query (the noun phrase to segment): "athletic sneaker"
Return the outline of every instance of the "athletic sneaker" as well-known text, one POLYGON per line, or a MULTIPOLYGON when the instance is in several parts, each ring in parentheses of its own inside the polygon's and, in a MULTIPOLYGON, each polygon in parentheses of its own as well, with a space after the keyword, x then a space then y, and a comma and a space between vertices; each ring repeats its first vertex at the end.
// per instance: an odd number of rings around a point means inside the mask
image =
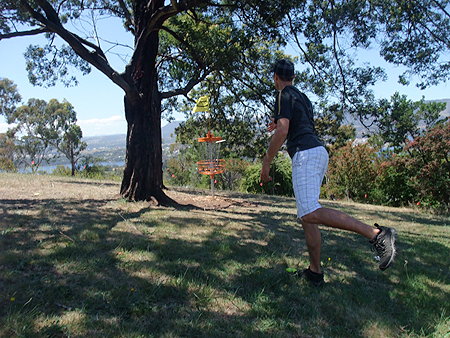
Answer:
POLYGON ((324 274, 322 273, 316 273, 311 271, 309 266, 307 269, 303 270, 303 274, 302 274, 310 283, 312 285, 316 287, 322 286, 324 283, 324 274))
POLYGON ((396 229, 388 227, 382 227, 375 223, 375 225, 380 231, 375 238, 370 241, 373 251, 378 255, 379 261, 379 269, 383 270, 387 269, 393 261, 396 255, 396 250, 395 243, 397 239, 397 233, 396 229))

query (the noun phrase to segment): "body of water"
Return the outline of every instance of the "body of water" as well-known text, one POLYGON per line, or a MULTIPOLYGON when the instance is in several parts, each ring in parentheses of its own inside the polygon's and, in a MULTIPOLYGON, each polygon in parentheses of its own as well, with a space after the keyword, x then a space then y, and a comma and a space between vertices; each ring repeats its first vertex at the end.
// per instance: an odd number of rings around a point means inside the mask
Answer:
MULTIPOLYGON (((43 171, 47 173, 51 173, 56 169, 58 165, 41 165, 38 170, 38 172, 43 171)), ((125 162, 121 161, 123 162, 101 162, 97 164, 101 166, 121 167, 125 165, 125 162)), ((32 168, 28 167, 24 170, 24 169, 19 170, 20 173, 31 173, 31 169, 32 168)), ((69 164, 59 164, 66 167, 67 167, 71 170, 71 165, 69 164)))

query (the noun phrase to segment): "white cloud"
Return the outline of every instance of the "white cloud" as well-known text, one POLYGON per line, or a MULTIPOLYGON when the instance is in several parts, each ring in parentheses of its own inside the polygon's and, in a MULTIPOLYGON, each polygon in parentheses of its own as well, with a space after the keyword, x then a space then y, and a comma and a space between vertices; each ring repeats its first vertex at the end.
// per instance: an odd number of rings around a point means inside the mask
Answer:
POLYGON ((4 133, 8 128, 8 124, 6 123, 0 123, 0 133, 4 133))
POLYGON ((8 128, 8 124, 6 123, 0 123, 0 133, 4 133, 6 132, 8 128))
POLYGON ((10 124, 4 123, 0 123, 0 133, 5 133, 7 130, 12 128, 16 126, 16 124, 10 124))

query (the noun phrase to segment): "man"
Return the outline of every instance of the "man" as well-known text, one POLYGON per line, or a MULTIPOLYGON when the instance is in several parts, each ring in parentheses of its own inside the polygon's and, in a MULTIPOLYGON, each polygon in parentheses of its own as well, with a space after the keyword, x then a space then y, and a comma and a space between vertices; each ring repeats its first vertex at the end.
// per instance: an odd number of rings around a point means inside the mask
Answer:
POLYGON ((322 143, 318 138, 315 131, 312 106, 307 96, 291 85, 294 78, 294 65, 288 59, 278 60, 273 69, 273 78, 275 87, 279 92, 276 99, 274 115, 268 127, 269 132, 275 130, 264 159, 260 177, 263 182, 270 181, 269 173, 271 162, 285 141, 288 152, 292 160, 292 178, 297 207, 297 215, 303 227, 311 265, 302 273, 312 285, 319 286, 323 284, 324 280, 320 265, 321 243, 321 235, 318 224, 355 232, 364 236, 369 239, 380 259, 379 268, 383 270, 389 267, 395 258, 396 252, 395 243, 398 235, 394 228, 382 227, 376 224, 372 227, 336 210, 322 207, 319 203, 320 189, 328 164, 328 154, 322 143))

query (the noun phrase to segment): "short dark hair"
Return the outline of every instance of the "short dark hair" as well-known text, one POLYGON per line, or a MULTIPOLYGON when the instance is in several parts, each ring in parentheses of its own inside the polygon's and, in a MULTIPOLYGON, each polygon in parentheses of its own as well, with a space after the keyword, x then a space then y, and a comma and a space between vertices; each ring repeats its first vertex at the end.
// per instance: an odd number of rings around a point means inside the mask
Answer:
POLYGON ((292 81, 294 79, 294 75, 292 76, 282 76, 278 74, 277 74, 279 77, 281 81, 292 81))

